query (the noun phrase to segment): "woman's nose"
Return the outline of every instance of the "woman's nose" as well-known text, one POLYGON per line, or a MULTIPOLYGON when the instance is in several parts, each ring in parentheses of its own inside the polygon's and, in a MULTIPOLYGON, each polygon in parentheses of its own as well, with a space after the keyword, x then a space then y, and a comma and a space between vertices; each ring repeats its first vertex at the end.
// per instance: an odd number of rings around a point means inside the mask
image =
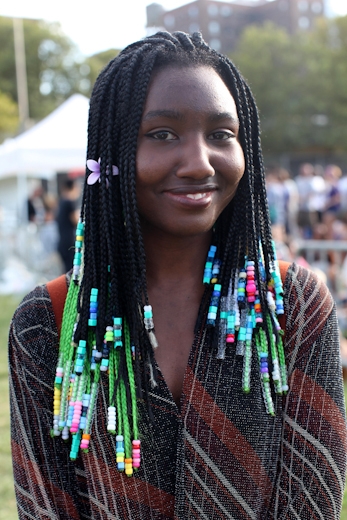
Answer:
POLYGON ((184 144, 182 144, 180 163, 175 174, 179 177, 188 177, 196 179, 202 179, 216 175, 215 174, 215 170, 211 163, 212 151, 205 140, 201 135, 201 137, 190 139, 184 144))

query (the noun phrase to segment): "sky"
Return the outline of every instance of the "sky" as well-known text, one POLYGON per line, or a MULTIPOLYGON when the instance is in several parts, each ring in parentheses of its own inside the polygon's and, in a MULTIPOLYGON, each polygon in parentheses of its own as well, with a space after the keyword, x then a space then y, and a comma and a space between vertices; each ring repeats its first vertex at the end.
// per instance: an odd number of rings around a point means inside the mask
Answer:
MULTIPOLYGON (((122 48, 146 35, 146 5, 154 2, 162 4, 165 9, 170 10, 187 3, 192 0, 96 0, 92 2, 88 0, 11 0, 11 2, 1 2, 0 9, 0 16, 4 16, 42 19, 51 22, 60 22, 63 31, 77 46, 82 54, 88 56, 112 48, 122 48)), ((328 10, 329 14, 342 15, 347 15, 347 0, 325 0, 329 3, 328 10)))

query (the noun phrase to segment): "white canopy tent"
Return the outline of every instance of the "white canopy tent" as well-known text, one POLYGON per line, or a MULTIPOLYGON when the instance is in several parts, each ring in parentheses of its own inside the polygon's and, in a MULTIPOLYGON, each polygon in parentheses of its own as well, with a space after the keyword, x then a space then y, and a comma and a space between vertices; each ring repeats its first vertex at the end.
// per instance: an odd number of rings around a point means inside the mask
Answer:
POLYGON ((87 128, 89 101, 86 97, 80 94, 74 94, 47 117, 22 134, 5 142, 0 148, 0 178, 16 175, 32 175, 38 177, 49 178, 57 172, 83 167, 85 163, 87 138, 87 128))
POLYGON ((27 131, 12 139, 7 140, 0 147, 0 206, 6 212, 15 213, 17 218, 21 216, 25 202, 29 195, 31 179, 54 179, 57 172, 67 172, 74 169, 83 169, 86 161, 87 131, 89 104, 89 99, 80 94, 74 94, 48 116, 27 131))
POLYGON ((35 187, 40 183, 40 179, 47 179, 51 185, 56 183, 56 173, 84 169, 86 160, 88 114, 89 110, 89 100, 81 94, 75 94, 44 119, 27 131, 12 139, 7 140, 0 148, 0 291, 2 278, 7 268, 12 269, 16 262, 22 262, 31 273, 36 272, 43 276, 47 269, 56 268, 55 261, 49 257, 49 262, 44 254, 38 227, 27 222, 27 199, 35 187))

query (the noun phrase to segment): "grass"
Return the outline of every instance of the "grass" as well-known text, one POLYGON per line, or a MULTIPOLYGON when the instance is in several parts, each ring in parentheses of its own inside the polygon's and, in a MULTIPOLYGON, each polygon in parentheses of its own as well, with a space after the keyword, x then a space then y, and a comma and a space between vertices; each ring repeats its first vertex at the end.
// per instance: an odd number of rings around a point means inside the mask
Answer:
POLYGON ((19 302, 19 297, 6 296, 0 295, 0 307, 1 311, 0 316, 0 395, 2 396, 0 410, 0 505, 0 520, 18 520, 13 484, 11 455, 10 452, 10 435, 9 430, 10 426, 9 415, 8 386, 7 344, 9 324, 14 311, 19 302))
MULTIPOLYGON (((18 520, 13 487, 12 466, 10 450, 10 440, 9 429, 10 425, 9 416, 8 393, 8 375, 7 352, 7 341, 9 324, 14 311, 19 302, 19 298, 10 296, 0 296, 0 307, 1 311, 0 316, 0 394, 2 397, 0 409, 0 502, 1 506, 0 511, 0 520, 18 520)), ((344 497, 341 520, 347 520, 347 488, 344 497)), ((347 383, 345 383, 345 394, 347 398, 347 383)))

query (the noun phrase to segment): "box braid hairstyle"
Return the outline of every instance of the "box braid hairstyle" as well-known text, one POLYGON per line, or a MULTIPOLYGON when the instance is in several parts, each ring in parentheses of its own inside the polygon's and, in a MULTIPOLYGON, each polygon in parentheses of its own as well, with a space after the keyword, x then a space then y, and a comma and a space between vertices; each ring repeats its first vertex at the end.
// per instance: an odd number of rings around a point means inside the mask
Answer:
POLYGON ((248 86, 232 62, 209 47, 198 32, 193 34, 159 32, 125 48, 99 75, 91 96, 88 132, 88 160, 80 221, 77 227, 76 248, 73 273, 64 310, 55 391, 53 435, 73 436, 71 458, 76 459, 79 448, 88 449, 93 410, 100 377, 109 377, 109 406, 108 431, 117 434, 117 454, 124 452, 125 462, 120 458, 118 467, 129 475, 139 464, 139 440, 136 398, 146 398, 150 387, 156 385, 154 350, 156 346, 152 313, 147 294, 145 253, 136 198, 136 161, 137 139, 148 88, 154 72, 167 67, 209 66, 216 70, 229 89, 235 101, 240 122, 239 138, 245 157, 245 171, 234 198, 215 223, 213 243, 208 255, 204 277, 207 286, 197 326, 206 327, 217 357, 223 359, 229 343, 238 344, 236 353, 244 356, 243 389, 250 392, 250 358, 253 349, 258 354, 266 411, 273 414, 269 370, 276 369, 271 385, 279 394, 287 390, 286 373, 280 329, 276 315, 283 313, 282 288, 273 245, 266 195, 258 113, 254 99, 248 86), (93 171, 100 172, 98 180, 93 184, 87 182, 93 171), (118 168, 119 175, 113 175, 115 164, 118 168))

